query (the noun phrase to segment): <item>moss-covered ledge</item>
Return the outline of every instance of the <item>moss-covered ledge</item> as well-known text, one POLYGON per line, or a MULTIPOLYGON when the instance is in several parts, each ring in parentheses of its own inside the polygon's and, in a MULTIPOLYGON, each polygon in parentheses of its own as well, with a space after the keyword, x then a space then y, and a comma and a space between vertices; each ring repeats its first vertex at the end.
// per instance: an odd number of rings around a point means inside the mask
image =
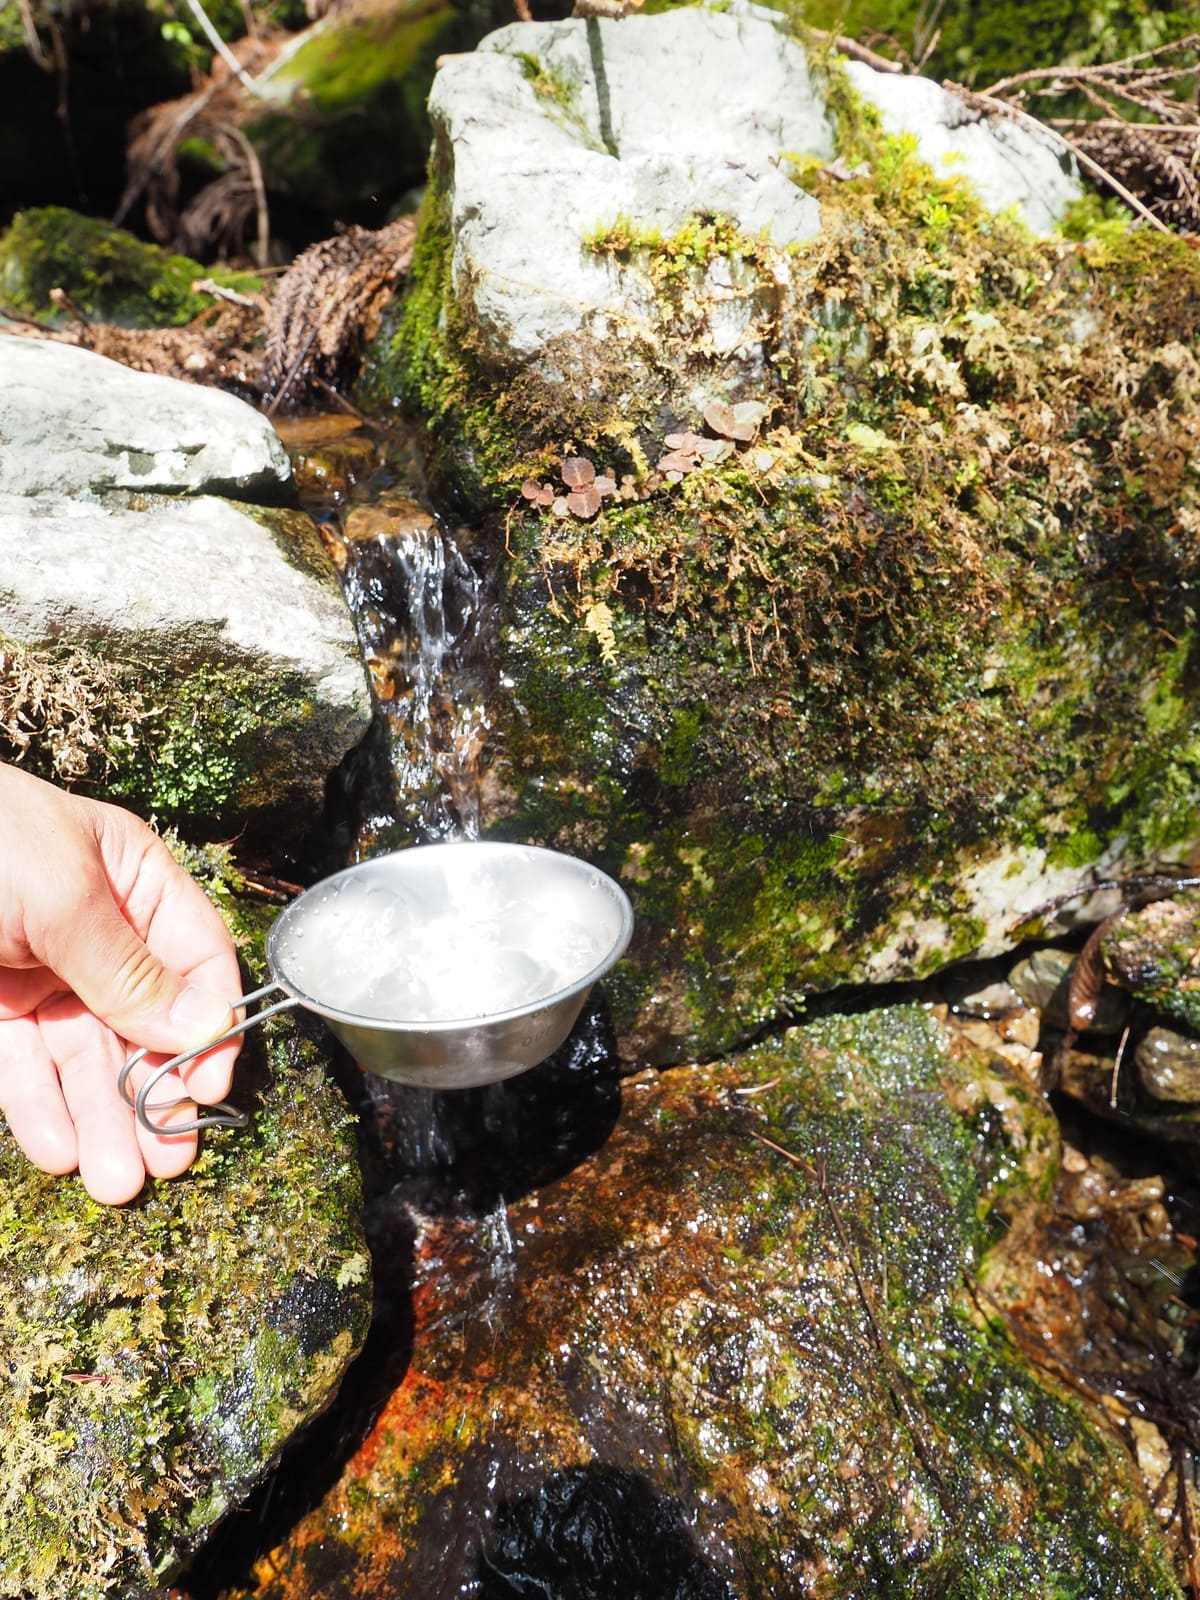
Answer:
POLYGON ((31 208, 18 214, 0 238, 0 299, 7 308, 50 327, 83 317, 124 327, 177 327, 212 308, 215 299, 195 286, 205 281, 246 296, 262 288, 262 280, 252 273, 208 265, 145 242, 128 231, 59 206, 31 208), (63 291, 67 304, 52 298, 52 291, 63 291))
MULTIPOLYGON (((253 1113, 247 1130, 210 1133, 192 1171, 178 1180, 151 1184, 133 1205, 114 1209, 92 1202, 76 1179, 49 1178, 32 1168, 6 1133, 0 1140, 0 1325, 8 1366, 0 1401, 5 1473, 0 1493, 0 1578, 6 1591, 44 1600, 121 1597, 168 1581, 211 1529, 264 1477, 290 1437, 326 1405, 367 1331, 371 1267, 359 1226, 361 1195, 351 1115, 329 1078, 322 1051, 291 1018, 273 1021, 268 1046, 248 1041, 239 1064, 234 1099, 253 1113)), ((262 917, 239 910, 223 878, 217 896, 245 939, 262 917)), ((214 864, 189 853, 186 864, 210 877, 214 864)))
POLYGON ((493 828, 589 854, 623 878, 635 900, 639 936, 612 988, 628 1054, 657 1061, 725 1049, 817 988, 924 973, 950 958, 1002 948, 1017 914, 1097 863, 1114 872, 1186 856, 1195 840, 1200 772, 1194 589, 1200 520, 1193 414, 1200 391, 1200 262, 1181 240, 1125 231, 1086 202, 1063 236, 1036 240, 1011 218, 987 214, 962 182, 936 179, 907 140, 882 138, 847 98, 842 112, 841 167, 800 161, 796 173, 821 204, 822 234, 809 244, 739 256, 738 269, 771 280, 774 311, 754 324, 764 359, 738 375, 703 342, 711 262, 681 272, 643 240, 622 267, 659 306, 652 337, 561 340, 524 364, 487 357, 455 280, 449 206, 452 154, 439 144, 407 297, 376 349, 365 386, 377 405, 400 400, 428 418, 443 479, 461 497, 491 510, 505 590, 500 673, 515 689, 496 711, 493 828), (766 415, 754 438, 670 472, 668 435, 719 436, 703 417, 711 397, 759 402, 766 415), (562 514, 562 462, 581 455, 617 486, 589 515, 562 514), (550 488, 559 508, 521 495, 523 483, 550 488))

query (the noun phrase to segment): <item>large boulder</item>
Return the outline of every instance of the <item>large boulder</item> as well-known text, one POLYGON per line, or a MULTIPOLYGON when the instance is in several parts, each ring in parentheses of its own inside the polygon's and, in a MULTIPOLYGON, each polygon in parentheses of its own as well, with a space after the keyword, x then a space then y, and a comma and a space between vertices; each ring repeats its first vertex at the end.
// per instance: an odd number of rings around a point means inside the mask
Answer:
POLYGON ((630 959, 609 984, 628 1057, 663 1061, 727 1049, 820 988, 915 977, 953 959, 1005 949, 1018 916, 1096 867, 1115 873, 1186 856, 1196 840, 1200 777, 1192 609, 1200 515, 1195 410, 1200 388, 1200 264, 1180 240, 1106 226, 1102 239, 1034 233, 1062 214, 1074 183, 1050 134, 1018 152, 1013 133, 930 85, 906 92, 928 117, 889 134, 914 108, 861 72, 851 82, 827 53, 809 62, 781 22, 692 11, 612 23, 575 21, 503 31, 472 57, 446 63, 435 86, 432 182, 406 299, 369 367, 374 398, 402 396, 429 418, 440 470, 461 494, 492 510, 504 591, 486 826, 592 855, 628 884, 639 920, 630 959), (489 199, 484 132, 494 103, 516 118, 502 212, 489 199), (624 88, 656 72, 680 114, 675 142, 624 88), (774 193, 785 170, 798 184, 770 232, 728 184, 774 193), (660 163, 673 212, 624 171, 660 163), (706 134, 713 71, 739 88, 706 134), (811 237, 785 218, 817 206, 821 231, 811 237), (734 175, 722 191, 707 182, 720 155, 734 175))
POLYGON ((307 517, 280 504, 290 480, 286 453, 268 422, 231 396, 132 371, 84 351, 33 340, 0 339, 0 642, 4 671, 0 694, 0 738, 7 753, 60 780, 90 783, 192 831, 311 822, 320 812, 327 778, 369 726, 369 698, 354 629, 316 530, 307 517))
POLYGON ((664 1595, 716 1600, 773 1595, 989 1600, 1007 1592, 1112 1600, 1177 1600, 1180 1591, 1135 1469, 1101 1403, 1087 1401, 1003 1331, 1008 1275, 983 1261, 986 1235, 1010 1237, 999 1217, 1031 1219, 1051 1187, 1059 1147, 1051 1116, 1024 1083, 982 1051, 951 1047, 942 1025, 920 1007, 825 1018, 711 1069, 686 1068, 625 1083, 619 1124, 589 1160, 471 1221, 394 1195, 376 1207, 377 1250, 412 1265, 411 1355, 399 1387, 326 1496, 229 1596, 287 1600, 370 1593, 377 1600, 448 1600, 457 1594, 664 1595))
MULTIPOLYGON (((485 353, 500 363, 529 360, 555 340, 585 335, 618 344, 651 332, 663 309, 652 274, 628 269, 616 251, 596 247, 607 234, 625 229, 629 251, 667 241, 702 218, 725 218, 743 245, 767 239, 778 252, 810 242, 821 230, 818 201, 793 180, 796 163, 832 160, 836 136, 827 99, 801 45, 758 9, 714 13, 698 8, 622 22, 598 21, 509 26, 488 36, 477 51, 442 64, 429 101, 435 136, 433 168, 445 194, 453 243, 452 281, 485 353)), ((851 67, 851 89, 879 109, 885 131, 912 136, 923 160, 967 175, 995 211, 1017 206, 1033 226, 1051 228, 1079 189, 1056 142, 973 112, 927 79, 896 80, 862 65, 851 67)), ((707 247, 696 241, 694 263, 716 355, 743 358, 759 341, 744 339, 754 317, 780 291, 746 270, 744 250, 707 247)))

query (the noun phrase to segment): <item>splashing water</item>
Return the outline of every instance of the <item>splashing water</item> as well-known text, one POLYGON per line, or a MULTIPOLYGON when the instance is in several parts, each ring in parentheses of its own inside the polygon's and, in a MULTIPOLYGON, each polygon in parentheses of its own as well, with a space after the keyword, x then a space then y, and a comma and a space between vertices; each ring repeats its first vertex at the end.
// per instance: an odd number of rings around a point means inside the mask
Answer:
POLYGON ((383 521, 370 537, 343 540, 342 583, 372 678, 378 710, 389 732, 393 794, 377 803, 365 829, 367 839, 400 828, 422 841, 478 837, 480 829, 480 761, 490 726, 482 633, 492 611, 484 581, 462 553, 453 536, 429 516, 383 521))
MULTIPOLYGON (((468 558, 471 538, 449 532, 424 505, 420 472, 393 458, 388 485, 366 480, 351 487, 348 504, 326 520, 325 530, 373 685, 378 719, 387 733, 389 771, 366 776, 354 860, 410 843, 480 837, 482 819, 481 774, 491 727, 489 704, 498 687, 493 642, 496 611, 491 584, 468 558)), ((337 1009, 384 1020, 467 1019, 518 1007, 570 987, 595 966, 602 954, 593 936, 536 906, 499 932, 487 919, 466 919, 447 904, 384 904, 382 899, 360 910, 374 930, 348 944, 350 905, 329 904, 329 928, 309 927, 303 953, 286 957, 290 972, 306 988, 304 972, 337 1009)), ((531 1085, 515 1082, 447 1094, 370 1078, 366 1088, 388 1130, 388 1163, 395 1172, 451 1171, 468 1150, 477 1170, 485 1152, 525 1156, 514 1107, 545 1100, 531 1085)), ((575 1081, 580 1045, 574 1038, 559 1054, 571 1067, 553 1123, 573 1126, 577 1110, 592 1101, 575 1081)), ((588 1082, 611 1069, 611 1046, 591 1040, 599 1024, 592 1021, 582 1075, 588 1082)), ((544 1150, 563 1134, 542 1130, 534 1142, 544 1150)))

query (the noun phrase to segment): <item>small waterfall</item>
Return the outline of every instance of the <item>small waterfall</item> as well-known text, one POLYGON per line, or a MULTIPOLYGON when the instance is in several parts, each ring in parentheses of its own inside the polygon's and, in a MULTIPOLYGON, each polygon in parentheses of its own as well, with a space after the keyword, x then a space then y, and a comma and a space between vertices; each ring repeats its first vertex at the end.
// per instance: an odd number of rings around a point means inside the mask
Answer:
MULTIPOLYGON (((387 745, 387 768, 368 777, 355 853, 361 859, 415 843, 479 836, 483 822, 483 786, 497 685, 494 640, 498 612, 488 566, 472 560, 472 532, 450 528, 419 501, 419 478, 393 460, 383 473, 352 484, 344 501, 323 505, 322 528, 356 626, 387 745)), ((367 1078, 383 1184, 398 1183, 397 1204, 410 1184, 439 1191, 444 1206, 452 1194, 467 1190, 479 1216, 501 1216, 505 1190, 568 1163, 611 1125, 616 1105, 614 1050, 606 1017, 592 1005, 556 1056, 524 1076, 479 1089, 438 1092, 367 1078)))
POLYGON ((486 634, 494 611, 486 581, 467 558, 453 534, 407 496, 385 494, 369 506, 349 512, 333 546, 347 602, 353 614, 390 749, 390 782, 371 796, 358 854, 374 854, 382 843, 478 837, 481 825, 480 766, 490 728, 486 634))
MULTIPOLYGON (((481 762, 490 728, 488 659, 494 607, 487 581, 464 554, 470 530, 454 534, 416 500, 395 488, 377 489, 325 531, 356 626, 387 745, 387 772, 372 775, 355 851, 360 859, 400 845, 456 838, 478 838, 481 827, 481 762)), ((368 1077, 367 1088, 393 1161, 407 1173, 428 1175, 453 1169, 464 1139, 464 1125, 475 1128, 478 1096, 412 1088, 368 1077)))

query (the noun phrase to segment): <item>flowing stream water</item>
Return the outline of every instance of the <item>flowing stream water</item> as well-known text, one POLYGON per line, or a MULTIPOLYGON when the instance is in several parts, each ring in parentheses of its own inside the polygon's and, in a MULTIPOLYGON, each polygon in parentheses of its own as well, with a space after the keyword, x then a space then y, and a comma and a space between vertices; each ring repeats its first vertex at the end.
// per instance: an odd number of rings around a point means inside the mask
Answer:
MULTIPOLYGON (((377 706, 372 758, 358 775, 357 831, 349 853, 356 860, 410 845, 480 836, 488 781, 493 698, 501 689, 495 670, 497 612, 493 559, 468 528, 452 526, 431 511, 419 463, 419 442, 393 439, 360 481, 341 484, 322 467, 305 499, 319 522, 355 623, 377 706)), ((470 1187, 472 1204, 493 1212, 527 1167, 559 1163, 597 1119, 610 1126, 615 1088, 615 1050, 602 1006, 587 1006, 571 1038, 546 1067, 515 1081, 443 1093, 365 1077, 375 1186, 385 1193, 408 1177, 458 1195, 470 1187)), ((536 906, 519 950, 498 950, 494 928, 477 927, 470 956, 439 949, 437 908, 430 908, 431 950, 411 996, 432 1017, 441 997, 462 987, 462 968, 478 991, 471 1015, 490 1008, 494 992, 514 992, 513 955, 538 968, 526 977, 540 993, 563 985, 547 973, 587 971, 598 955, 593 936, 567 928, 554 948, 540 948, 536 923, 549 921, 536 906)), ((363 969, 387 966, 386 953, 363 957, 363 969)), ((303 485, 305 458, 301 449, 297 468, 303 485)))
POLYGON ((488 582, 464 554, 450 529, 423 511, 408 495, 384 490, 369 516, 348 515, 342 523, 325 525, 375 690, 377 710, 390 756, 386 782, 373 784, 356 854, 372 854, 376 843, 404 835, 407 842, 478 837, 480 826, 480 761, 490 727, 487 705, 487 633, 493 614, 488 582))

